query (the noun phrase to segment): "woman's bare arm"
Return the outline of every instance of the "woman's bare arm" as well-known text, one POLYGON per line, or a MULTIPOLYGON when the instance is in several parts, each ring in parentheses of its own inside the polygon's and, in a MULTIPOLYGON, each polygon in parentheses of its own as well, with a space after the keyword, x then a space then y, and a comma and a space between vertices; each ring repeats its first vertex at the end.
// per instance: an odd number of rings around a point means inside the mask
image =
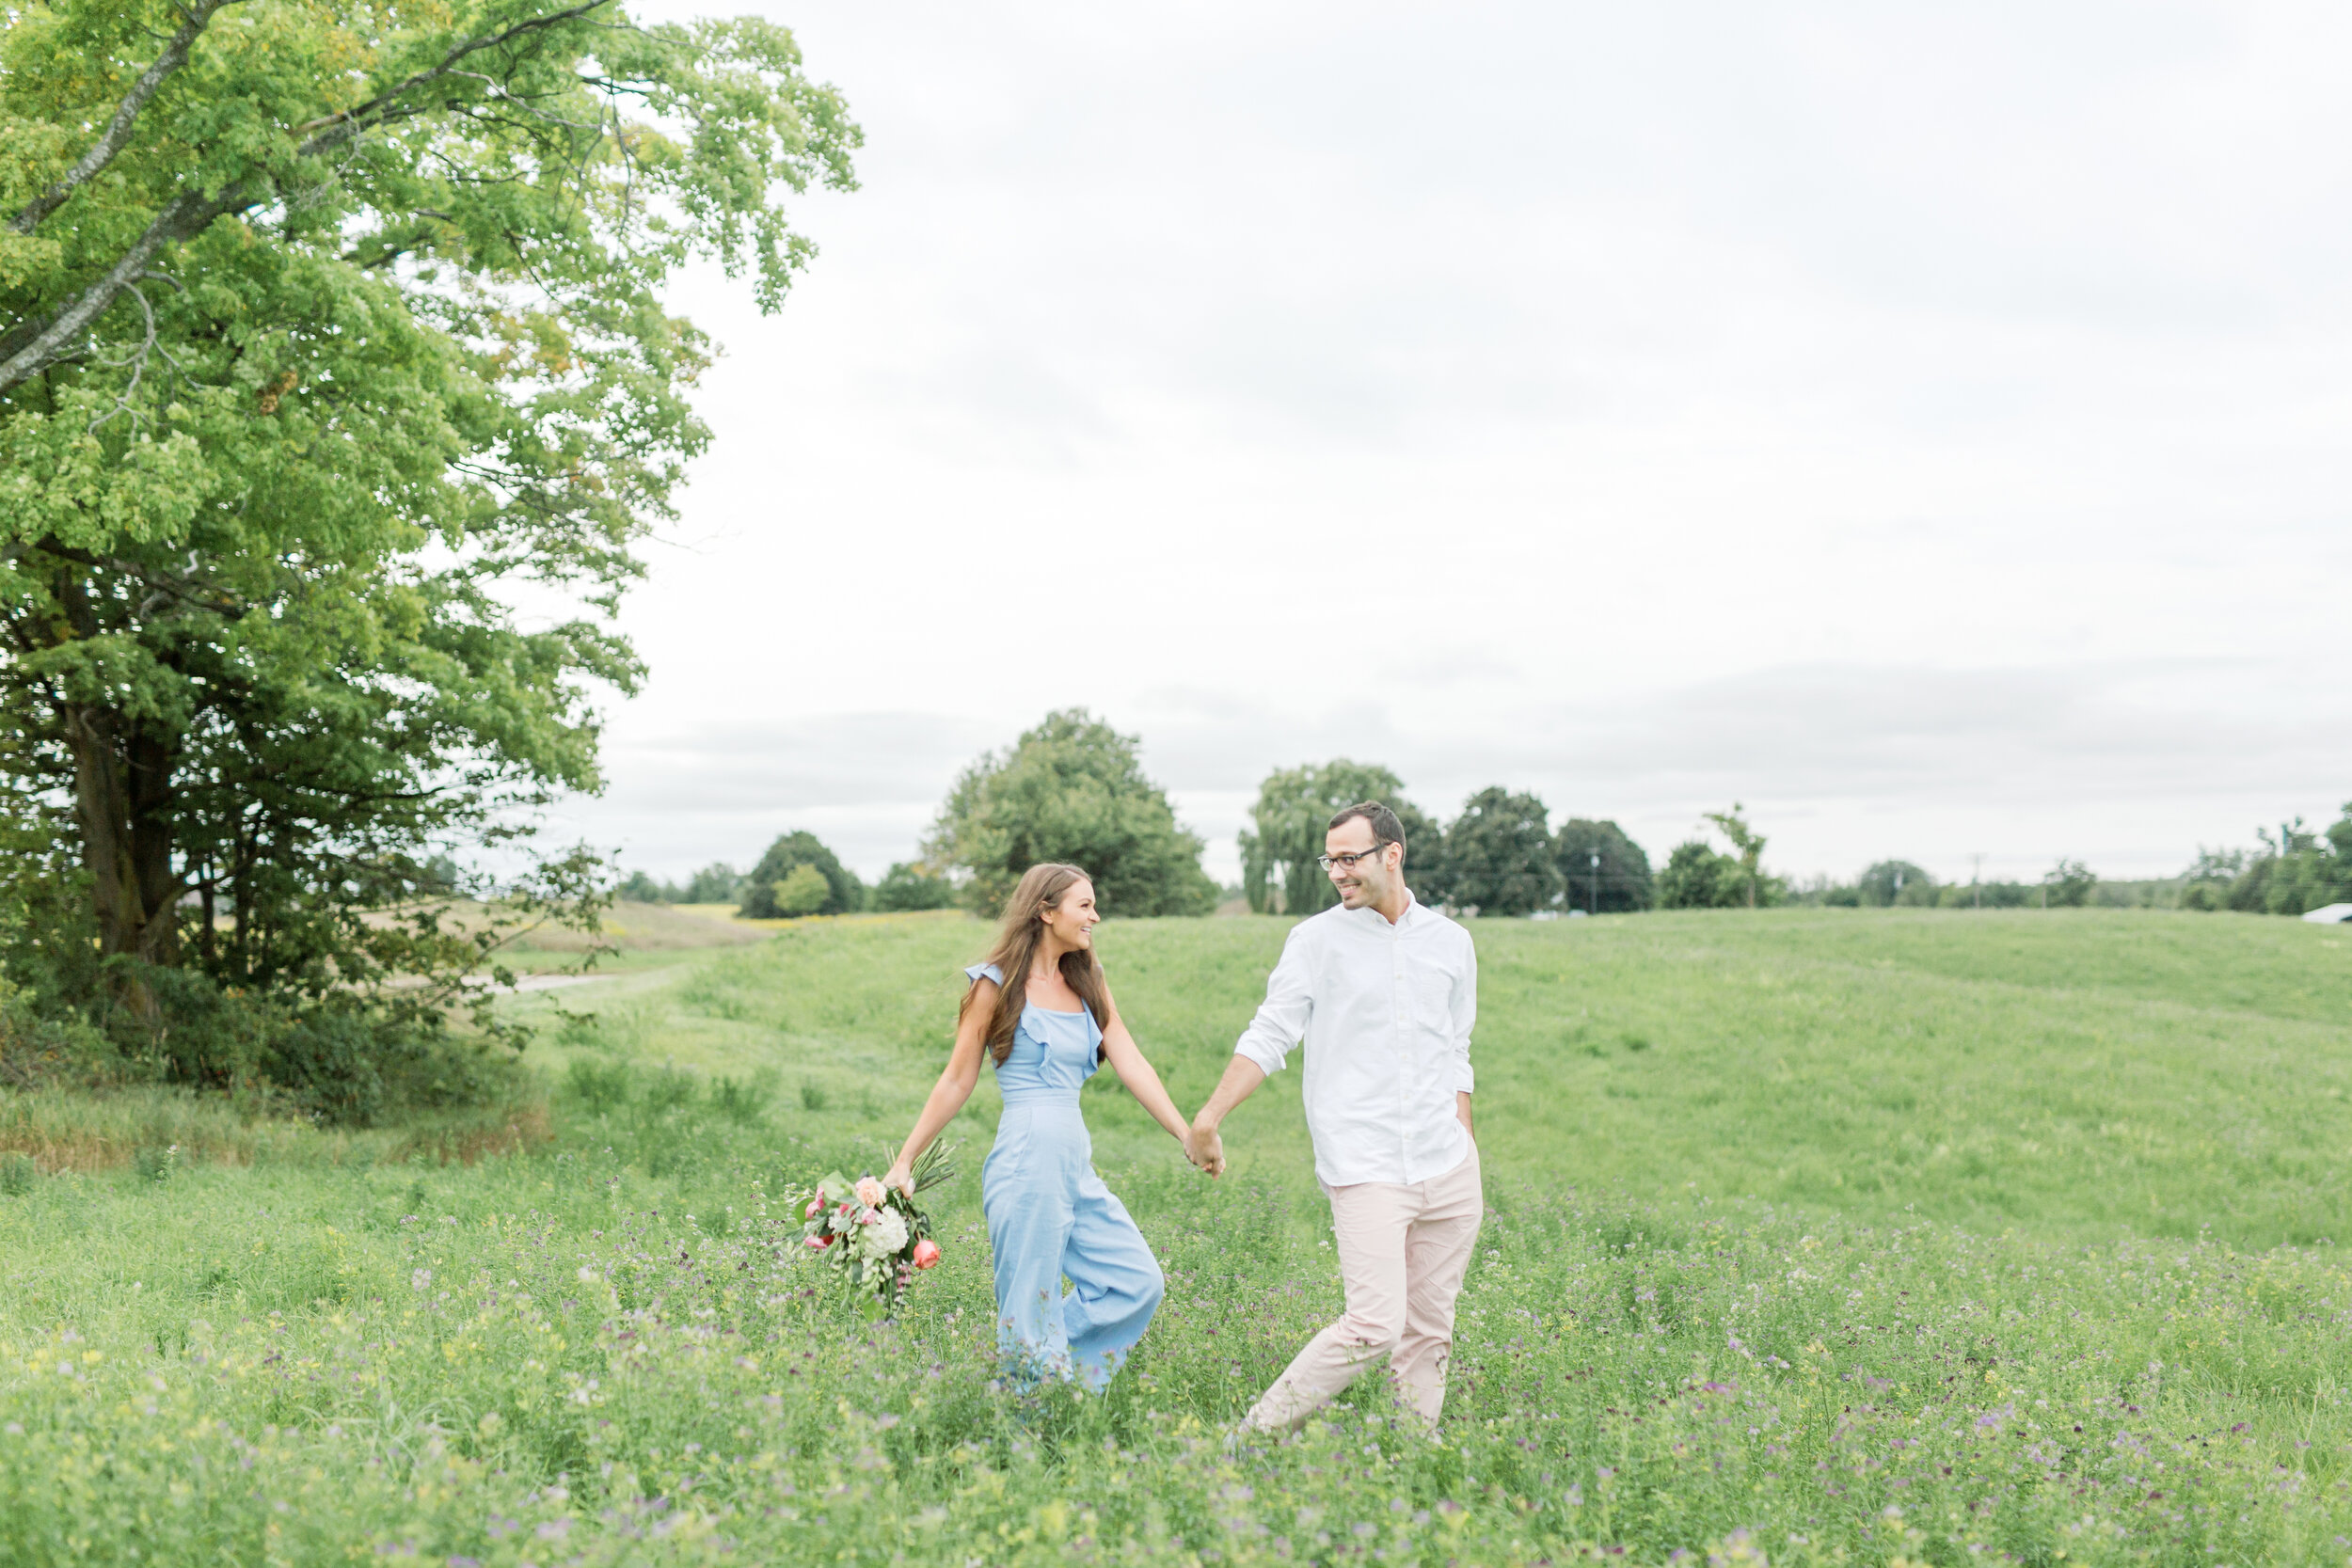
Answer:
POLYGON ((977 1081, 988 1024, 994 1015, 998 987, 995 981, 984 977, 975 984, 975 994, 963 1011, 947 1065, 933 1086, 913 1130, 883 1182, 913 1196, 912 1164, 964 1106, 977 1081))
POLYGON ((1120 1082, 1164 1129, 1183 1146, 1188 1160, 1195 1159, 1192 1132, 1156 1072, 1133 1037, 1112 1000, 1110 1020, 1104 1032, 1104 1048, 1109 1063, 1120 1082))

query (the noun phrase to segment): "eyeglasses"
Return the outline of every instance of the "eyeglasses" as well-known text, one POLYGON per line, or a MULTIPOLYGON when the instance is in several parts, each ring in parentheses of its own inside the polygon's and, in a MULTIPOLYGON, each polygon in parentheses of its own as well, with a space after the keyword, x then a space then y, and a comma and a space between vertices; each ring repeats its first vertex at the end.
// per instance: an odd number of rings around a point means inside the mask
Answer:
POLYGON ((1363 860, 1379 855, 1391 841, 1384 841, 1372 848, 1359 852, 1322 855, 1317 858, 1319 865, 1327 872, 1336 867, 1345 870, 1352 870, 1363 860))

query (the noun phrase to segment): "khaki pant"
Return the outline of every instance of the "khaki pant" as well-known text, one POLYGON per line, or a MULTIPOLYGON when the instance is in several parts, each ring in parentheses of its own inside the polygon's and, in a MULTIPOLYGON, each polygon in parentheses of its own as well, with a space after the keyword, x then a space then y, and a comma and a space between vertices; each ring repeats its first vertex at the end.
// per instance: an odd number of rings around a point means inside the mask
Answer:
POLYGON ((1246 1428, 1273 1431, 1293 1429, 1327 1403, 1375 1362, 1386 1357, 1402 1397, 1433 1431, 1442 1407, 1455 1305, 1484 1213, 1479 1156, 1474 1144, 1468 1156, 1449 1173, 1414 1184, 1363 1183, 1328 1189, 1345 1300, 1344 1316, 1316 1335, 1244 1418, 1246 1428))

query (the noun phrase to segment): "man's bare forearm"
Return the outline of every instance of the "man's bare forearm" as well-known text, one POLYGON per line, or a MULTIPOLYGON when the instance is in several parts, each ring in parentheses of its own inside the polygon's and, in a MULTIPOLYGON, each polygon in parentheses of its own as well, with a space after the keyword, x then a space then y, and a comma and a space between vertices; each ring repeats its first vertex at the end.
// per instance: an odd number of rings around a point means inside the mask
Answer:
POLYGON ((1265 1081, 1266 1073, 1257 1064, 1237 1053, 1231 1061, 1211 1097, 1193 1120, 1196 1128, 1216 1130, 1227 1115, 1265 1081))
POLYGON ((1466 1131, 1475 1136, 1471 1105, 1471 1094, 1468 1091, 1457 1091, 1457 1117, 1466 1131))

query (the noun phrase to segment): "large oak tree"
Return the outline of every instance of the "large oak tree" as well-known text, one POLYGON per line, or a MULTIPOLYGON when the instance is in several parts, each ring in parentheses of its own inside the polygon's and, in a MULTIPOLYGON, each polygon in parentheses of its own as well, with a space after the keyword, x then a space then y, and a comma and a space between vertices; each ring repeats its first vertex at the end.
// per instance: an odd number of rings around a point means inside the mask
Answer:
POLYGON ((1612 819, 1569 818, 1556 831, 1551 854, 1568 908, 1583 908, 1588 913, 1638 911, 1649 909, 1654 897, 1654 877, 1645 852, 1612 819))
POLYGON ((983 754, 961 774, 943 805, 926 846, 926 860, 964 873, 964 900, 976 912, 996 915, 1028 867, 1046 862, 1073 863, 1089 872, 1104 913, 1121 916, 1206 915, 1216 907, 1217 888, 1201 867, 1202 840, 1179 824, 1164 791, 1142 772, 1136 736, 1122 735, 1081 708, 1053 712, 1003 752, 983 754))
POLYGON ((66 846, 87 949, 116 961, 116 995, 140 999, 142 966, 202 965, 223 985, 311 990, 447 955, 432 921, 389 925, 372 912, 432 887, 424 860, 557 791, 597 787, 597 693, 633 689, 641 667, 609 619, 705 430, 686 400, 711 345, 660 303, 663 279, 690 259, 716 258, 772 309, 811 254, 783 199, 814 184, 848 188, 857 134, 837 93, 808 79, 790 34, 760 20, 645 26, 612 0, 21 0, 0 13, 0 754, 20 842, 66 846))
POLYGON ((1446 832, 1446 856, 1453 901, 1486 915, 1523 916, 1550 904, 1560 890, 1545 804, 1531 793, 1513 793, 1496 784, 1472 795, 1446 832))

